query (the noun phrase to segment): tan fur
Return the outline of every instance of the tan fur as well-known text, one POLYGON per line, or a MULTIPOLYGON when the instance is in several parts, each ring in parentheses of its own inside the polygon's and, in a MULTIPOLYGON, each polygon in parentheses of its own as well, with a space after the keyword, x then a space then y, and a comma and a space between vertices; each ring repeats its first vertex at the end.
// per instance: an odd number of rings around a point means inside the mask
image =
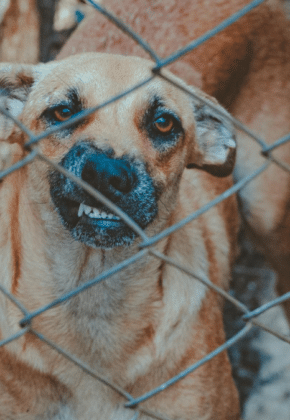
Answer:
MULTIPOLYGON (((289 24, 278 0, 270 0, 256 8, 227 29, 177 61, 168 68, 189 83, 195 84, 206 92, 218 98, 236 117, 270 144, 290 132, 290 37, 289 24)), ((222 0, 176 1, 125 0, 121 3, 116 0, 106 0, 105 6, 127 23, 149 43, 160 56, 166 56, 200 36, 249 3, 249 0, 222 0)), ((290 252, 289 174, 273 164, 266 172, 240 191, 242 213, 252 235, 278 273, 279 279, 278 288, 281 294, 289 290, 290 252)), ((60 54, 60 58, 79 52, 90 51, 102 51, 146 56, 141 48, 101 15, 86 19, 72 36, 60 54)), ((260 156, 261 147, 243 133, 238 132, 238 158, 234 176, 238 180, 252 172, 266 160, 260 156)), ((289 166, 290 162, 290 143, 274 151, 273 155, 289 166)), ((290 320, 290 300, 284 305, 290 320)))
MULTIPOLYGON (((81 12, 84 16, 88 15, 90 16, 95 13, 91 6, 86 3, 85 0, 59 0, 56 4, 56 8, 54 18, 53 26, 54 30, 59 31, 73 29, 77 23, 76 12, 81 12)), ((104 2, 101 0, 96 3, 102 4, 104 2)))
POLYGON ((1 0, 2 4, 0 7, 0 61, 5 62, 32 63, 37 63, 39 60, 39 18, 37 8, 36 0, 1 0))
MULTIPOLYGON (((68 303, 54 307, 33 320, 34 328, 83 361, 96 371, 135 396, 139 395, 159 385, 206 355, 224 342, 221 298, 196 280, 148 254, 141 260, 72 299, 68 303)), ((201 169, 184 169, 187 164, 197 164, 202 168, 204 158, 208 168, 217 164, 209 162, 206 150, 202 152, 202 136, 206 130, 217 148, 221 142, 232 151, 233 140, 226 146, 225 137, 232 134, 232 127, 208 108, 200 108, 188 95, 157 78, 147 85, 94 114, 66 137, 56 134, 41 141, 38 146, 41 152, 55 162, 60 162, 80 141, 85 140, 104 151, 110 146, 118 159, 124 156, 145 163, 149 175, 161 192, 158 201, 158 214, 144 231, 151 236, 182 219, 231 186, 231 176, 216 177, 201 169), (183 134, 176 145, 161 153, 143 129, 142 120, 154 91, 162 96, 167 107, 172 108, 182 120, 183 134), (195 122, 195 112, 203 114, 202 122, 195 122), (218 137, 221 126, 224 137, 218 137)), ((62 223, 51 197, 48 166, 36 158, 32 163, 6 177, 0 185, 0 250, 1 284, 18 298, 29 311, 35 310, 136 253, 141 239, 136 238, 130 246, 117 246, 110 249, 92 247, 74 239, 62 223)), ((28 333, 0 350, 0 419, 27 420, 37 419, 58 420, 130 420, 134 412, 123 407, 124 399, 56 353, 32 334, 28 333)), ((10 82, 10 90, 23 94, 21 87, 27 90, 23 111, 18 112, 19 119, 38 134, 46 128, 41 114, 58 100, 64 101, 66 89, 76 88, 89 108, 149 76, 152 63, 143 59, 91 53, 36 67, 3 65, 0 69, 0 84, 10 82), (27 86, 21 86, 20 80, 27 80, 27 86)), ((235 257, 238 225, 236 199, 231 197, 156 245, 156 249, 223 288, 227 288, 231 267, 235 257)), ((236 420, 240 419, 238 398, 227 356, 225 351, 188 376, 142 405, 171 419, 220 420, 236 420)), ((19 159, 26 136, 15 126, 0 143, 1 170, 19 159), (7 146, 12 156, 7 156, 7 146)), ((20 329, 18 323, 23 316, 9 300, 0 293, 0 339, 4 339, 20 329)), ((167 76, 184 83, 167 72, 167 76)), ((221 168, 229 156, 225 155, 221 168)))

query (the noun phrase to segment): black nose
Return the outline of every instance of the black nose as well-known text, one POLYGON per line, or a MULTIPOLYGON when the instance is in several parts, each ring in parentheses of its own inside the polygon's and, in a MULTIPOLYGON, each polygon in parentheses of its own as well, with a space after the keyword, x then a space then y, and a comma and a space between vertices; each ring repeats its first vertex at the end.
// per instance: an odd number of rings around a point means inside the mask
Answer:
POLYGON ((125 159, 116 159, 108 157, 105 153, 94 153, 88 157, 83 168, 81 178, 109 198, 113 200, 117 200, 121 198, 125 195, 131 192, 134 187, 136 176, 134 169, 125 159))

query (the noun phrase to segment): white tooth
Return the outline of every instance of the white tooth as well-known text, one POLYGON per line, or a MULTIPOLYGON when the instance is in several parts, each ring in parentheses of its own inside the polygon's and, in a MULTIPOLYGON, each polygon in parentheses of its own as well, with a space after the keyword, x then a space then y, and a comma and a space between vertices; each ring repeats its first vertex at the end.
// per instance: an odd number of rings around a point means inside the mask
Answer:
POLYGON ((84 205, 84 211, 87 216, 91 211, 92 209, 90 206, 84 205))
POLYGON ((93 214, 95 218, 99 217, 100 215, 100 213, 98 209, 94 208, 93 210, 93 214))
POLYGON ((120 220, 120 218, 111 213, 107 213, 103 211, 101 212, 96 208, 88 206, 82 203, 81 203, 79 207, 78 213, 78 217, 81 217, 83 213, 84 213, 90 217, 90 218, 109 219, 116 220, 120 220))
POLYGON ((79 207, 78 213, 78 217, 81 217, 83 213, 84 209, 83 207, 85 206, 81 203, 79 207))

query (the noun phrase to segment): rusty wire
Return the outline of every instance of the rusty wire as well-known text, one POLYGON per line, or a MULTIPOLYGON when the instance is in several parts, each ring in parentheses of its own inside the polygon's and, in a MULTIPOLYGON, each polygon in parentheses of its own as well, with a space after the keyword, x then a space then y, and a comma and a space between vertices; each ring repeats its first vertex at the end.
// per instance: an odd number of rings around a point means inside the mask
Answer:
POLYGON ((89 3, 141 46, 155 62, 152 71, 152 76, 101 104, 91 109, 85 110, 69 120, 38 135, 33 133, 4 108, 0 106, 0 112, 10 119, 27 135, 28 139, 24 146, 22 159, 4 171, 0 172, 0 180, 35 159, 40 159, 65 175, 99 201, 106 205, 110 210, 124 221, 141 239, 139 250, 136 254, 92 279, 33 312, 29 312, 13 294, 0 285, 0 292, 6 296, 19 309, 23 316, 18 325, 14 334, 0 341, 0 347, 18 339, 28 332, 33 334, 72 363, 99 382, 110 388, 124 398, 124 407, 132 410, 132 420, 137 420, 141 413, 159 420, 169 420, 166 416, 143 407, 141 403, 179 381, 245 336, 254 327, 258 327, 290 344, 290 337, 280 334, 264 325, 256 319, 258 315, 290 298, 290 292, 252 311, 239 301, 224 290, 211 283, 208 278, 203 278, 197 274, 189 267, 185 267, 178 262, 157 251, 154 246, 157 242, 194 220, 216 205, 239 191, 247 184, 266 170, 271 165, 275 164, 290 173, 289 166, 273 157, 271 153, 274 149, 290 141, 290 134, 283 137, 268 145, 259 135, 206 99, 199 96, 162 73, 162 68, 170 64, 191 51, 239 19, 254 8, 261 4, 265 0, 255 0, 210 31, 164 59, 160 59, 154 50, 136 33, 127 25, 102 6, 91 0, 86 0, 89 3), (154 77, 160 77, 193 97, 196 101, 209 106, 224 117, 229 119, 236 127, 260 145, 262 154, 265 158, 265 163, 219 196, 175 225, 164 230, 159 234, 149 238, 145 233, 132 219, 113 203, 92 187, 40 153, 37 147, 37 143, 48 136, 69 126, 102 108, 128 95, 151 81, 154 77), (61 304, 87 289, 94 286, 139 260, 148 254, 183 271, 189 276, 201 282, 218 293, 234 305, 240 312, 245 325, 238 333, 212 352, 165 383, 136 398, 132 397, 128 392, 97 373, 74 355, 70 354, 56 343, 52 342, 46 337, 32 327, 32 319, 56 306, 61 304))

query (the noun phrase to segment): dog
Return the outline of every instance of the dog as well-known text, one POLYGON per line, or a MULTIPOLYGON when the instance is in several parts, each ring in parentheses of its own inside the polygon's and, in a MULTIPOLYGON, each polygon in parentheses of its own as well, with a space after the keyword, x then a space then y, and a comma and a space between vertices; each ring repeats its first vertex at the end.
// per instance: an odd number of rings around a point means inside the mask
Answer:
MULTIPOLYGON (((11 419, 85 420, 132 419, 135 410, 124 408, 125 399, 65 359, 36 336, 33 331, 37 331, 81 360, 99 374, 136 397, 166 381, 225 342, 222 318, 222 299, 217 293, 186 273, 147 253, 142 258, 91 288, 33 318, 31 331, 0 349, 0 418, 11 419)), ((227 118, 160 78, 156 77, 143 86, 82 120, 41 140, 37 146, 37 153, 49 159, 99 191, 121 209, 150 237, 183 219, 230 187, 236 147, 234 131, 227 118)), ((46 162, 36 157, 33 161, 3 178, 0 188, 0 247, 1 284, 29 311, 33 311, 81 285, 137 253, 142 240, 116 213, 46 162)), ((2 64, 0 68, 1 95, 7 99, 7 108, 29 129, 38 134, 91 108, 149 77, 154 63, 142 58, 98 53, 88 53, 37 66, 2 64)), ((227 289, 232 265, 236 255, 236 245, 239 223, 236 198, 232 196, 154 245, 154 250, 174 260, 223 289, 227 289)), ((194 372, 138 407, 144 409, 139 418, 149 419, 148 409, 160 418, 240 420, 238 396, 225 350, 194 372)), ((18 126, 11 126, 0 142, 1 170, 5 170, 26 155, 24 144, 28 139, 18 126)), ((0 341, 18 332, 23 313, 1 292, 0 341)), ((224 110, 216 101, 195 88, 187 88, 224 110)), ((185 87, 185 83, 167 71, 163 71, 166 76, 185 87)))
POLYGON ((39 17, 37 7, 36 0, 1 0, 0 9, 0 61, 5 62, 29 63, 34 64, 39 61, 40 27, 39 24, 39 17))
MULTIPOLYGON (((257 7, 233 24, 169 66, 170 70, 188 83, 197 86, 210 95, 216 97, 230 112, 234 116, 269 144, 290 132, 290 41, 289 22, 282 7, 282 1, 270 0, 257 7)), ((168 56, 191 41, 197 38, 249 4, 249 0, 234 0, 223 2, 212 0, 210 6, 207 0, 195 2, 189 0, 179 1, 123 0, 121 4, 116 0, 106 0, 105 7, 135 30, 161 57, 168 56)), ((289 172, 272 163, 266 171, 239 191, 241 215, 247 227, 248 233, 278 273, 278 292, 282 294, 289 291, 290 253, 290 213, 289 172)), ((85 18, 59 54, 60 59, 76 53, 94 51, 134 55, 145 57, 147 53, 128 36, 101 15, 85 18)), ((261 154, 261 147, 240 130, 237 134, 238 149, 234 177, 237 182, 260 167, 266 160, 261 154)), ((289 143, 273 151, 273 156, 289 168, 290 162, 290 148, 289 143)), ((290 299, 284 303, 287 317, 290 321, 290 299)))

